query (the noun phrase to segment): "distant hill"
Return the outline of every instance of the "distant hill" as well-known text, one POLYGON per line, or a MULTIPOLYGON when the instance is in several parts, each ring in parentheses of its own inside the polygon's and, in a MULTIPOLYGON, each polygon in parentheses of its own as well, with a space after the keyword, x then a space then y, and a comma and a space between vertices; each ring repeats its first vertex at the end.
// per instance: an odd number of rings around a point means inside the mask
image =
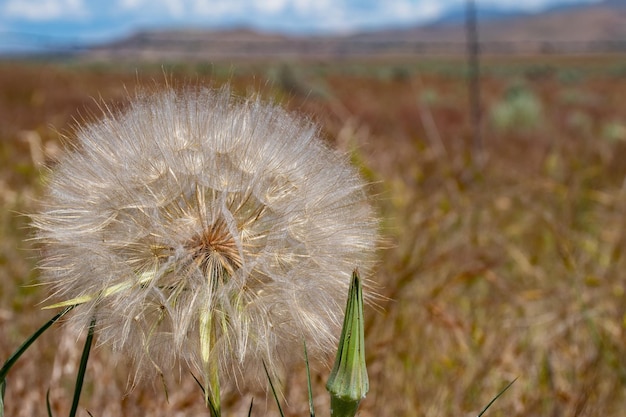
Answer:
MULTIPOLYGON (((246 29, 235 29, 223 31, 185 30, 142 32, 116 42, 91 48, 85 54, 90 57, 121 57, 155 59, 196 59, 251 58, 255 59, 284 57, 301 58, 314 58, 430 54, 456 54, 465 52, 465 30, 464 21, 458 11, 450 13, 434 24, 398 29, 381 30, 342 36, 319 36, 301 37, 270 33, 262 33, 246 29)), ((583 53, 626 52, 626 0, 607 0, 600 3, 557 7, 538 14, 516 13, 499 13, 494 9, 479 9, 479 36, 482 52, 498 54, 533 53, 583 53)))

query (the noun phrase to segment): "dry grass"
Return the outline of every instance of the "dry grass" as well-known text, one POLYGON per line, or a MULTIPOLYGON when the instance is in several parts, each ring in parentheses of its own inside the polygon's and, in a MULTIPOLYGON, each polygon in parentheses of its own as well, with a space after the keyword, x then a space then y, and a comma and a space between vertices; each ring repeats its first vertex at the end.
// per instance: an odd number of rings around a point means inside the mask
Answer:
MULTIPOLYGON (((466 91, 460 62, 442 61, 279 65, 247 63, 236 66, 176 65, 166 69, 172 78, 219 84, 229 80, 242 92, 261 89, 264 94, 320 121, 327 137, 353 156, 372 183, 391 248, 383 251, 377 279, 388 302, 367 312, 366 339, 371 390, 362 407, 361 416, 387 415, 404 416, 476 415, 509 380, 520 378, 488 412, 487 416, 621 416, 625 400, 626 358, 626 189, 626 67, 618 56, 544 60, 488 61, 484 70, 485 163, 481 170, 472 170, 467 144, 470 140, 466 91), (493 119, 495 106, 510 106, 518 118, 508 125, 493 119), (540 109, 526 113, 513 97, 521 91, 540 109)), ((18 214, 33 210, 40 190, 42 164, 52 164, 59 151, 60 132, 71 134, 71 119, 98 112, 93 96, 123 104, 137 83, 163 83, 161 68, 125 64, 115 68, 91 65, 4 62, 0 68, 0 360, 50 316, 38 308, 47 291, 37 286, 36 253, 29 247, 27 220, 18 214)), ((81 405, 97 416, 207 414, 196 384, 184 373, 180 383, 173 375, 167 403, 158 382, 127 392, 127 374, 122 362, 117 366, 105 346, 93 352, 81 405)), ((7 393, 7 416, 45 415, 45 392, 49 387, 55 415, 67 414, 82 344, 58 327, 37 343, 11 372, 7 393)), ((303 369, 299 369, 287 378, 288 415, 307 415, 303 369)), ((323 385, 328 370, 321 369, 314 377, 320 416, 326 414, 327 400, 323 385)), ((251 396, 226 395, 225 408, 244 416, 251 396)), ((254 415, 274 414, 276 407, 257 396, 254 415)))

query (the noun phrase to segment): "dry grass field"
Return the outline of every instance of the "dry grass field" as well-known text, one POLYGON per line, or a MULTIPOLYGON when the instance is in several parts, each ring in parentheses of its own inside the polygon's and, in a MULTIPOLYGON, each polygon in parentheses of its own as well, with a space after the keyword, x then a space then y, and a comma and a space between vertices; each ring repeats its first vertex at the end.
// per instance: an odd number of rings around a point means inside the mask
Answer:
MULTIPOLYGON (((52 314, 40 309, 48 291, 38 285, 37 252, 28 239, 31 233, 25 213, 35 211, 48 165, 52 166, 62 150, 63 135, 71 140, 74 122, 98 117, 100 98, 121 108, 138 85, 154 87, 169 82, 217 86, 229 81, 241 95, 255 91, 319 122, 325 138, 350 155, 371 185, 386 241, 374 279, 384 299, 366 311, 366 348, 371 390, 361 406, 360 416, 475 416, 509 381, 518 380, 487 412, 485 416, 622 416, 626 400, 626 67, 624 56, 487 58, 482 67, 483 164, 474 164, 464 61, 450 58, 368 62, 304 63, 172 64, 167 65, 29 61, 0 63, 0 363, 52 314)), ((128 371, 123 359, 113 357, 105 345, 92 351, 79 415, 110 416, 159 416, 208 415, 198 388, 187 373, 171 376, 167 401, 158 380, 128 390, 128 371)), ((68 414, 82 342, 59 325, 47 332, 9 373, 5 416, 45 416, 47 389, 55 416, 68 414)), ((308 415, 304 369, 297 369, 284 380, 287 416, 308 415)), ((226 415, 245 416, 251 395, 230 390, 223 399, 226 415)), ((328 400, 323 386, 329 370, 321 366, 313 375, 318 415, 328 415, 328 400)), ((277 415, 276 404, 257 393, 253 415, 277 415)))

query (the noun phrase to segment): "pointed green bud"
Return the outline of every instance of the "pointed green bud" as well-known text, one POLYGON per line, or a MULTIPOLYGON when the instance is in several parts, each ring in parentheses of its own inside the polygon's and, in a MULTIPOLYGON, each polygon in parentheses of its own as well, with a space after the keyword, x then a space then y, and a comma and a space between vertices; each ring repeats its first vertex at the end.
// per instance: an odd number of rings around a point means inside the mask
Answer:
POLYGON ((363 302, 362 289, 358 270, 354 270, 352 277, 352 281, 349 292, 343 326, 336 359, 328 381, 326 387, 331 396, 331 417, 353 417, 356 413, 359 403, 365 396, 369 388, 364 349, 363 302))

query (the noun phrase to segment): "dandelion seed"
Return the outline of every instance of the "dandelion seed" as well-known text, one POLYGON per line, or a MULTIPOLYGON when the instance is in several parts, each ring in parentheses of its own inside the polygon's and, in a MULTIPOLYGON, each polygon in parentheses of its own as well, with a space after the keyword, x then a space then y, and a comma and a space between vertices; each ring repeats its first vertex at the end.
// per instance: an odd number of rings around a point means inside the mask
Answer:
POLYGON ((237 382, 250 379, 264 379, 263 362, 272 370, 289 363, 305 341, 311 353, 331 352, 335 348, 342 319, 344 301, 355 265, 366 275, 371 264, 378 232, 361 180, 345 159, 319 141, 315 126, 258 100, 240 101, 232 98, 228 89, 175 92, 171 90, 139 96, 123 114, 110 114, 99 122, 85 126, 77 134, 77 147, 60 160, 50 177, 42 211, 32 217, 43 248, 42 275, 53 287, 54 307, 81 304, 72 320, 83 328, 95 316, 99 339, 133 359, 140 374, 150 367, 164 373, 182 360, 211 380, 210 369, 217 369, 221 378, 237 382))

